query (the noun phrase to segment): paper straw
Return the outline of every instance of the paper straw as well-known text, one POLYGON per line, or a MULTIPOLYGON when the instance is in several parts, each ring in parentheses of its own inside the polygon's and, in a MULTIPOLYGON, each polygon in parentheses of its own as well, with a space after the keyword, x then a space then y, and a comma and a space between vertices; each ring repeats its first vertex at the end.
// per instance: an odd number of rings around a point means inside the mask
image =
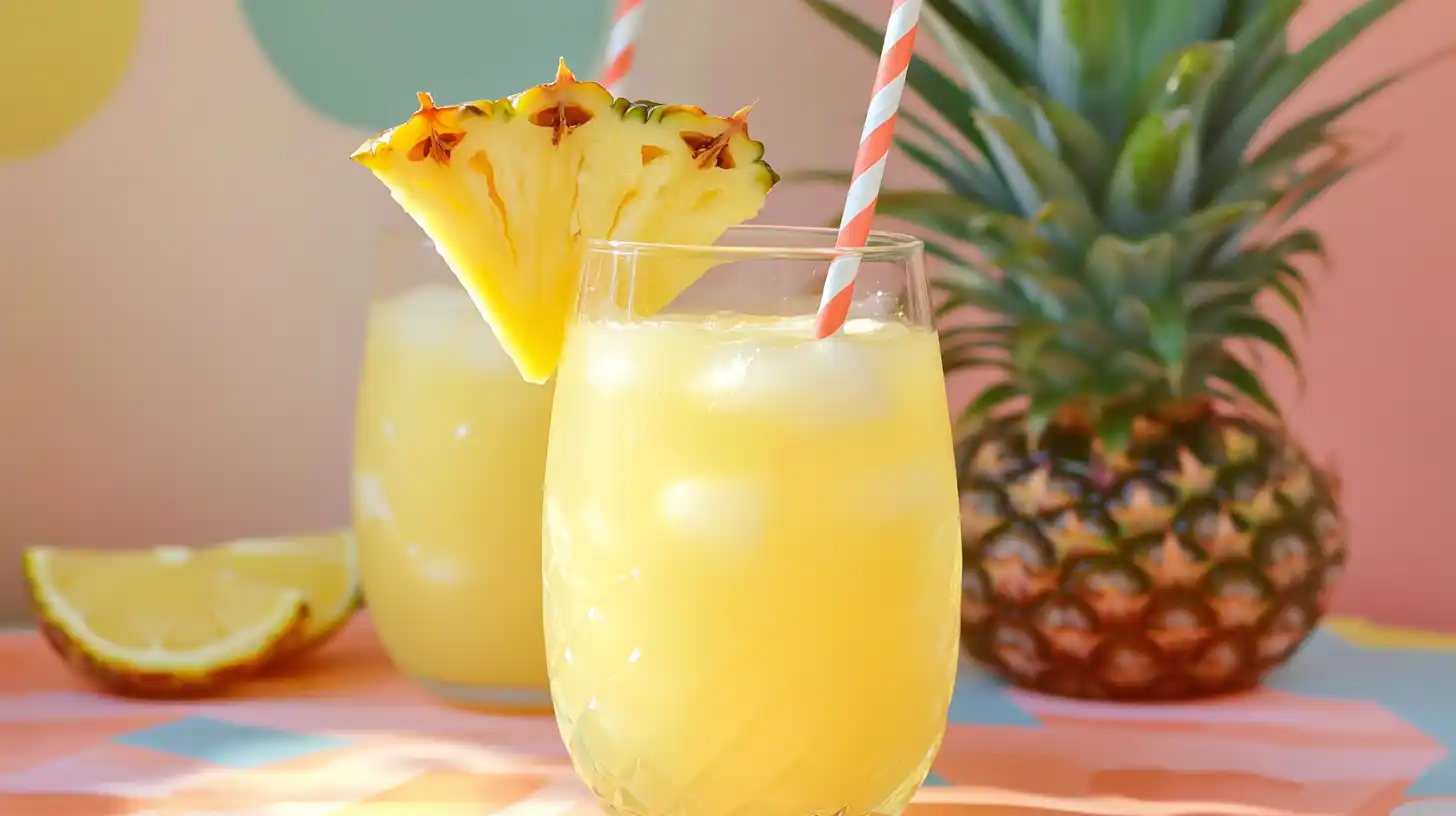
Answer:
POLYGON ((643 0, 620 0, 613 26, 609 36, 605 65, 600 82, 614 95, 621 96, 625 93, 625 85, 633 64, 637 39, 640 32, 643 0))
MULTIPOLYGON (((893 131, 913 51, 923 0, 893 0, 873 93, 864 124, 851 182, 836 243, 836 247, 862 247, 867 243, 892 139, 893 131)), ((838 257, 830 266, 816 322, 816 336, 821 339, 836 333, 846 320, 852 300, 854 283, 860 264, 860 255, 838 257)))

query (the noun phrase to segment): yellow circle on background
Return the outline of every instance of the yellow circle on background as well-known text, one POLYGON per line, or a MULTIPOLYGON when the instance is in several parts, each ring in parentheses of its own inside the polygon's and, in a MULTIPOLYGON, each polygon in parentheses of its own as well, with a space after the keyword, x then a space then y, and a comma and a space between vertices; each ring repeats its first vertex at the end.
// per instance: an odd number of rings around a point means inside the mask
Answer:
POLYGON ((0 0, 0 159, 34 155, 52 147, 96 112, 120 83, 138 39, 142 0, 0 0))

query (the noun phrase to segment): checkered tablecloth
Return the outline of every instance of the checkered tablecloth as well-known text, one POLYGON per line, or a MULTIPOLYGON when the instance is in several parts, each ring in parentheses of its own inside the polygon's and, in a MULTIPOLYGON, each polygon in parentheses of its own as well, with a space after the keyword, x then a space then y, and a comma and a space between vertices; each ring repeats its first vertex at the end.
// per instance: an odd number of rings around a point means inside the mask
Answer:
MULTIPOLYGON (((296 673, 252 683, 224 700, 151 704, 98 695, 73 678, 33 634, 0 635, 0 816, 327 816, 461 815, 572 816, 600 813, 572 772, 550 717, 491 717, 437 705, 393 672, 363 618, 296 673)), ((1155 816, 1456 816, 1456 637, 1387 630, 1348 619, 1328 626, 1267 689, 1254 694, 1202 704, 1127 706, 1066 701, 1011 691, 967 667, 960 674, 946 745, 909 816, 1076 814, 1155 816)))

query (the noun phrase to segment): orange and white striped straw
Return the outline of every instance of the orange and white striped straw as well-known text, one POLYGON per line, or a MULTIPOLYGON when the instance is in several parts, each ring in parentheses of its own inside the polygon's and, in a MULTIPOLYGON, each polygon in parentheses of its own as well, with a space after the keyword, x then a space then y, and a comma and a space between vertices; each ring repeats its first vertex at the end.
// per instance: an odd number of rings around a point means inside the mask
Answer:
POLYGON ((600 82, 614 96, 624 95, 626 80, 630 74, 635 56, 636 43, 640 32, 643 0, 620 0, 609 38, 606 57, 606 63, 600 82))
MULTIPOLYGON (((863 247, 868 239, 892 141, 893 132, 913 52, 923 0, 893 0, 873 93, 864 124, 851 182, 836 242, 837 248, 863 247)), ((838 258, 830 265, 816 323, 816 336, 821 339, 836 333, 845 322, 852 302, 854 281, 860 266, 860 255, 846 255, 838 258)))

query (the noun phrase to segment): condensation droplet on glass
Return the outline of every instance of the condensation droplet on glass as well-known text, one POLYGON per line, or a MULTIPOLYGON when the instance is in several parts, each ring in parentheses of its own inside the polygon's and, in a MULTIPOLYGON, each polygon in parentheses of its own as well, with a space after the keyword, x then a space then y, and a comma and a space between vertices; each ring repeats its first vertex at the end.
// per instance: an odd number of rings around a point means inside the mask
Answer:
POLYGON ((568 647, 564 650, 563 657, 566 662, 570 662, 574 659, 570 647, 568 647))
POLYGON ((597 607, 594 605, 587 610, 587 617, 589 620, 598 621, 603 620, 603 618, 597 607))
POLYGON ((394 425, 392 421, 386 420, 382 423, 382 430, 385 437, 392 440, 396 438, 396 433, 394 425))
POLYGON ((636 664, 640 658, 641 651, 640 648, 634 648, 630 654, 628 659, 629 663, 636 664))
POLYGON ((461 423, 455 429, 454 435, 456 439, 462 439, 469 435, 471 430, 468 424, 461 423))

